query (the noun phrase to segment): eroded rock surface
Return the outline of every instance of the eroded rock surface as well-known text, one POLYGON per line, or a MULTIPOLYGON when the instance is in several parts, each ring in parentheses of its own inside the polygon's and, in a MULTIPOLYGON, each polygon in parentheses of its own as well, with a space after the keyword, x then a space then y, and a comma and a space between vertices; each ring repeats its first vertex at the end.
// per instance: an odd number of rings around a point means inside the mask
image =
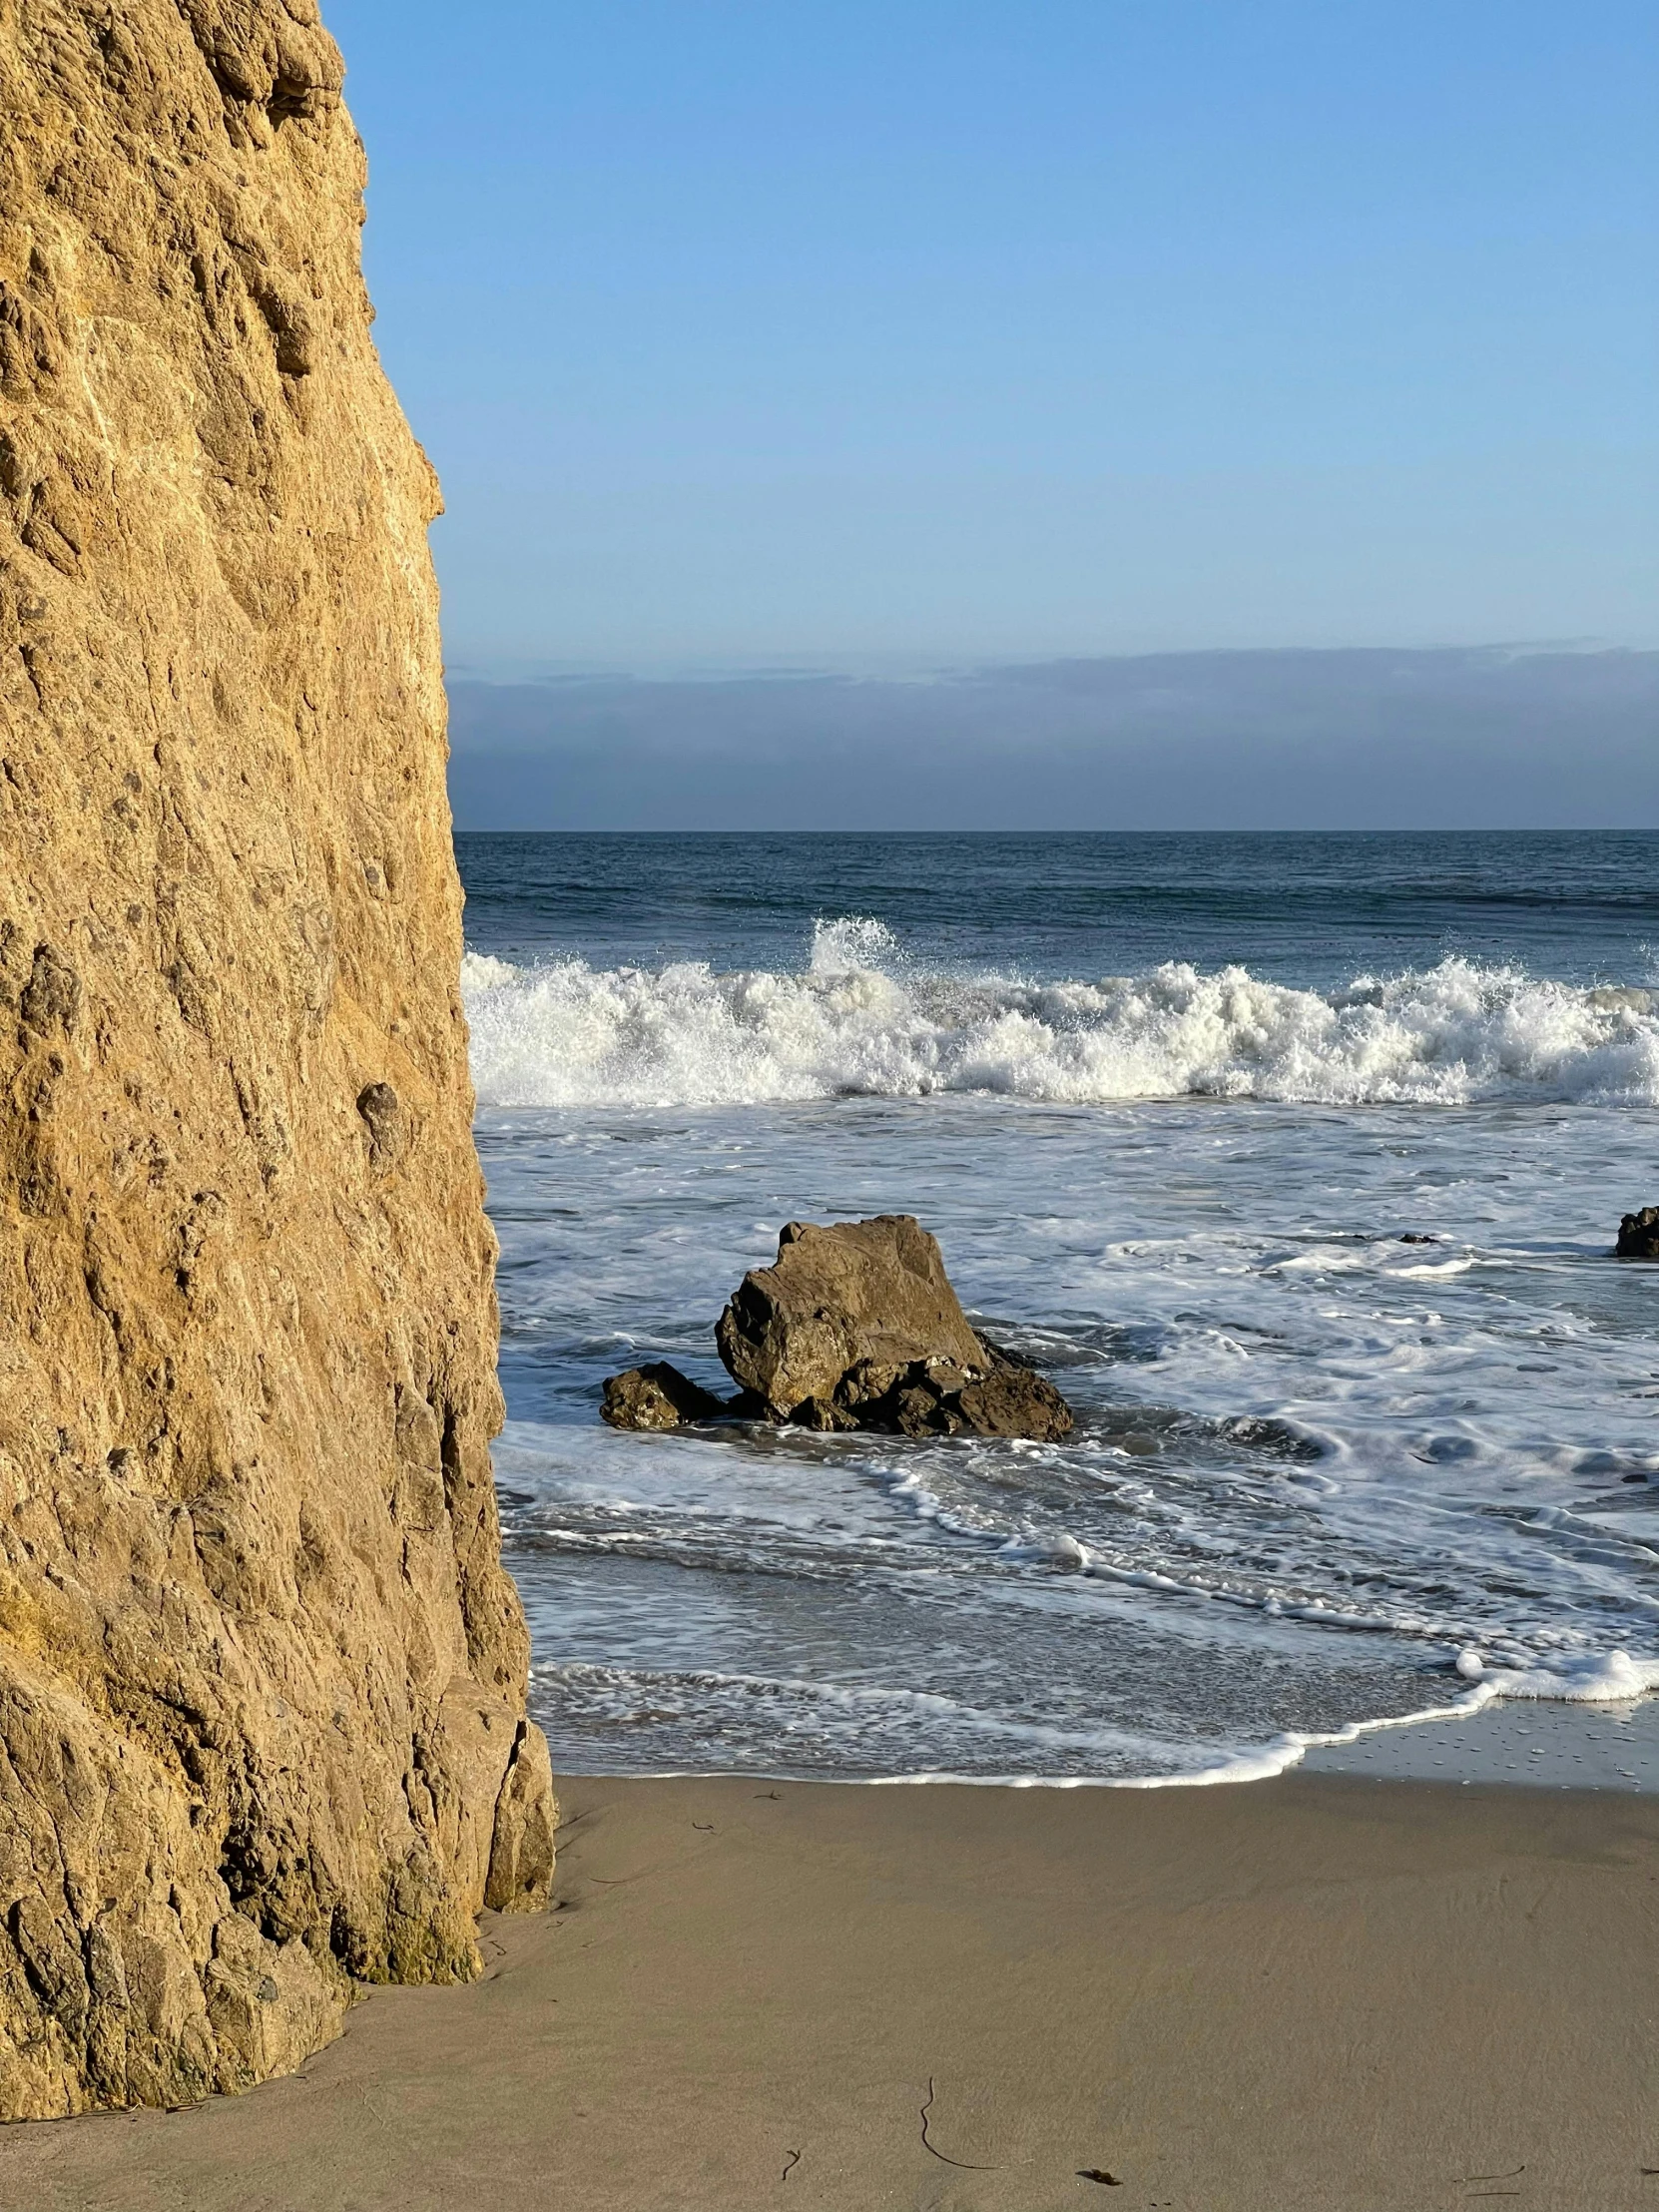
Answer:
POLYGON ((604 1380, 601 1416, 613 1427, 640 1430, 663 1430, 687 1423, 719 1417, 729 1411, 726 1402, 706 1390, 668 1363, 653 1363, 604 1380))
POLYGON ((773 1417, 823 1429, 865 1428, 909 1434, 960 1433, 1051 1439, 1068 1433, 1073 1418, 1056 1388, 1023 1362, 978 1337, 962 1313, 935 1241, 911 1216, 883 1216, 862 1222, 786 1225, 774 1266, 750 1272, 719 1319, 716 1344, 731 1375, 773 1417))
POLYGON ((293 2065, 338 2028, 351 1975, 444 1980, 476 1971, 475 1912, 545 1899, 554 1828, 545 1744, 525 1719, 526 1631, 500 1556, 487 1441, 499 1422, 490 1235, 471 1140, 434 587, 424 542, 437 488, 377 366, 357 257, 363 160, 340 99, 341 61, 304 0, 12 0, 0 10, 0 2113, 16 2118, 237 2088, 293 2065))
POLYGON ((1659 1261, 1659 1207, 1648 1207, 1622 1217, 1616 1245, 1616 1257, 1659 1261))

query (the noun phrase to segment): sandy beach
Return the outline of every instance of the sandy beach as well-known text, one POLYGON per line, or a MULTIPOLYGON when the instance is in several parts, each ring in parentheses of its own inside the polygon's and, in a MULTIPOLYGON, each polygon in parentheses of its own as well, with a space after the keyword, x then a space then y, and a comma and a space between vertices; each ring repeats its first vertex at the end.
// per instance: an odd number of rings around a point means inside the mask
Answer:
POLYGON ((41 2212, 286 2212, 465 2206, 746 2212, 749 2207, 1050 2208, 1098 2203, 1186 2212, 1421 2212, 1478 2200, 1598 2212, 1659 2202, 1654 1923, 1659 1894, 1659 1799, 1596 1793, 1390 1782, 1322 1776, 1244 1787, 1139 1792, 822 1786, 735 1779, 566 1783, 558 1911, 484 1923, 487 1977, 464 1989, 376 1989, 298 2076, 192 2108, 13 2128, 0 2137, 0 2203, 41 2212))

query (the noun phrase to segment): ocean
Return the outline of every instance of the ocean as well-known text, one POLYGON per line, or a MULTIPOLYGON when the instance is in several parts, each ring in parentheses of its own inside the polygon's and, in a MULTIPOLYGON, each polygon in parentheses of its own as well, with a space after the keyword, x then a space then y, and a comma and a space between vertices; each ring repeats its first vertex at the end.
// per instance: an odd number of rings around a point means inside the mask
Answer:
POLYGON ((1261 1776, 1385 1724, 1508 1700, 1630 1701, 1659 1680, 1659 1269, 1611 1259, 1620 1213, 1659 1200, 1659 833, 1542 835, 457 835, 468 910, 463 986, 499 1271, 507 1425, 495 1452, 507 1554, 531 1620, 533 1706, 564 1772, 1152 1783, 1261 1776), (612 1433, 598 1419, 603 1376, 660 1357, 721 1387, 712 1326, 744 1270, 773 1259, 782 1223, 911 1211, 936 1235, 969 1316, 1051 1374, 1079 1415, 1063 1445, 836 1436, 746 1426, 659 1436, 612 1433))

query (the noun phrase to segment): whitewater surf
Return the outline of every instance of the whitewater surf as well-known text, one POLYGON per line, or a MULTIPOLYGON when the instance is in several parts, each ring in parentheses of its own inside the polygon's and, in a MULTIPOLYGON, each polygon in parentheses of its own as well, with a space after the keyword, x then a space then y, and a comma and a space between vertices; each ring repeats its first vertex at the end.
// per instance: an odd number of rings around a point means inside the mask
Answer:
POLYGON ((1399 1720, 1506 1700, 1630 1701, 1659 1679, 1659 1272, 1610 1259, 1619 1212, 1654 1196, 1659 1004, 1629 857, 1559 839, 1548 911, 1514 895, 1505 840, 1467 840, 1456 870, 1442 841, 1216 842, 1208 907, 1157 840, 1071 840, 1054 860, 1026 839, 844 840, 804 880, 802 840, 747 840, 741 900, 729 841, 463 839, 472 935, 464 982, 491 1210, 502 1240, 503 1371, 511 1419, 497 1457, 509 1548, 533 1621, 536 1691, 565 1768, 1143 1783, 1248 1777, 1399 1720), (596 1420, 601 1376, 658 1357, 718 1385, 710 1328, 734 1280, 773 1253, 780 1222, 885 1211, 922 1215, 976 1321, 1053 1374, 1080 1416, 1064 1445, 928 1442, 756 1430, 660 1438, 613 1435, 596 1420))

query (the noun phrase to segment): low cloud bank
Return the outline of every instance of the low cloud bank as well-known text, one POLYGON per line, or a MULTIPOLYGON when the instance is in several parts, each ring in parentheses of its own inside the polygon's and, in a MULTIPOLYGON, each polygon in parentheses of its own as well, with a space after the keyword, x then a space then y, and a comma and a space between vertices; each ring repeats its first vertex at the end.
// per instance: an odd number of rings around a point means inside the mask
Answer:
POLYGON ((665 681, 602 677, 517 685, 451 677, 451 791, 458 829, 912 830, 1659 828, 1659 651, 1350 650, 1153 655, 988 668, 914 681, 813 675, 665 681))

